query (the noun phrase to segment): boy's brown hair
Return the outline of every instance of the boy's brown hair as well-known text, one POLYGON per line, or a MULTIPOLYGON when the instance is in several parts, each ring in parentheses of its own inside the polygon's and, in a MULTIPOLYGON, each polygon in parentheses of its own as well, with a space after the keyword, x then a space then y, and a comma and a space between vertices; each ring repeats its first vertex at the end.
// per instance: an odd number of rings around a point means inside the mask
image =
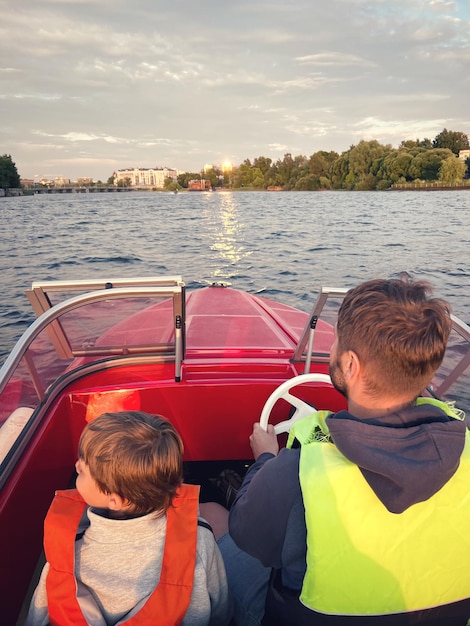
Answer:
POLYGON ((80 438, 78 456, 88 465, 91 475, 103 493, 116 493, 130 503, 129 511, 136 514, 144 514, 155 511, 166 512, 183 480, 183 467, 182 462, 183 446, 181 438, 173 426, 161 416, 138 411, 124 411, 126 412, 104 413, 86 426, 80 438))
POLYGON ((377 396, 393 393, 415 397, 422 392, 443 360, 451 326, 450 307, 444 300, 429 297, 433 287, 426 281, 405 281, 397 279, 376 279, 365 282, 347 292, 338 314, 337 327, 338 353, 351 350, 357 354, 367 373, 369 392, 377 396))

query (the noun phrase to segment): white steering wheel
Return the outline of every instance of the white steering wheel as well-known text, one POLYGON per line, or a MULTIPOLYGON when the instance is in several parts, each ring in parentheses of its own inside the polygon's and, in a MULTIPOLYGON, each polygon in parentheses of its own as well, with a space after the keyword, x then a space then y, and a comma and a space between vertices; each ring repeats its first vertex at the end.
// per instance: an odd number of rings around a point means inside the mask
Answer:
POLYGON ((313 406, 290 394, 289 390, 298 385, 310 382, 323 382, 332 385, 330 376, 326 374, 312 373, 299 375, 287 380, 274 390, 267 400, 263 408, 260 419, 260 426, 266 431, 271 412, 276 402, 281 398, 293 405, 296 409, 290 419, 280 422, 273 427, 276 435, 287 432, 296 421, 312 413, 316 410, 313 406))

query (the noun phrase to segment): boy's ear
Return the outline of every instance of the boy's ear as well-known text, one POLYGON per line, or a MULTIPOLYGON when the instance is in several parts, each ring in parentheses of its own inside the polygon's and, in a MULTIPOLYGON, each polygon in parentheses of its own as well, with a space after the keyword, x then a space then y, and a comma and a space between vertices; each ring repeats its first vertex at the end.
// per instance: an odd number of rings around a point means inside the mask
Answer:
POLYGON ((127 507, 129 503, 127 499, 121 497, 119 494, 113 492, 108 495, 108 509, 115 511, 119 511, 127 507))

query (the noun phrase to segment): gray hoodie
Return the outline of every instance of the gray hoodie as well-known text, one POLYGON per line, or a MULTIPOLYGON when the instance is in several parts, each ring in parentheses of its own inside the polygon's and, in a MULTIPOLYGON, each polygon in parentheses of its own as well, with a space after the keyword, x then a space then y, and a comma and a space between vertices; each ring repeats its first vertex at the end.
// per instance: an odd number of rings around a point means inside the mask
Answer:
MULTIPOLYGON (((77 582, 77 595, 82 610, 89 626, 108 626, 121 624, 138 612, 158 583, 160 575, 166 531, 166 516, 156 518, 154 513, 129 519, 110 519, 87 509, 85 520, 85 532, 75 543, 75 570, 77 582)), ((183 622, 187 626, 225 626, 230 620, 230 609, 227 582, 223 561, 211 531, 199 525, 198 530, 196 566, 191 601, 183 622)), ((25 626, 47 626, 49 622, 46 588, 46 578, 49 566, 46 562, 32 600, 25 626)))

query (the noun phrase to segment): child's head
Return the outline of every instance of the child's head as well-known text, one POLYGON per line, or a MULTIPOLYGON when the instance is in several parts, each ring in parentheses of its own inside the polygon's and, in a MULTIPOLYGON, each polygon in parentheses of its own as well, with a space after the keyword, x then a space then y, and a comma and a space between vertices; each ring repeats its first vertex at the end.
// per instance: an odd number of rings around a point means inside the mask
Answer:
POLYGON ((81 436, 78 449, 79 462, 83 462, 102 494, 116 494, 128 503, 127 512, 135 514, 141 514, 157 511, 165 512, 171 504, 177 489, 181 484, 183 475, 182 464, 183 445, 180 436, 171 424, 162 417, 136 411, 104 413, 86 426, 81 436))

